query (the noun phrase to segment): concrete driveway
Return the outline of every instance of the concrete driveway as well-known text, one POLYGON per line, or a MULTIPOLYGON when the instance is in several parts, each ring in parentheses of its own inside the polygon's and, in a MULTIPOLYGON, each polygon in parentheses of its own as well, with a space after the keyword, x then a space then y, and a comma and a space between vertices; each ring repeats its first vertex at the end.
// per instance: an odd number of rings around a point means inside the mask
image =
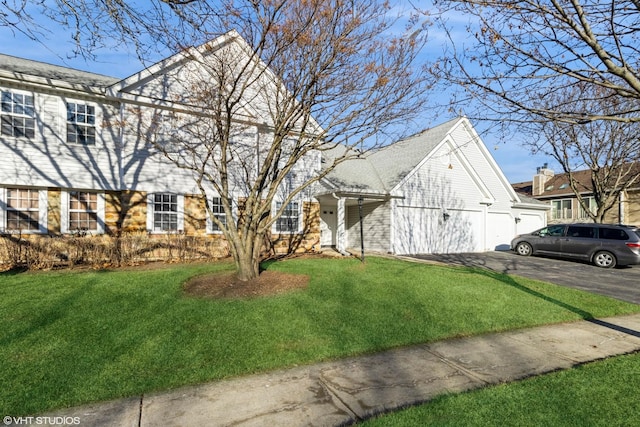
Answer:
POLYGON ((483 253, 443 254, 415 255, 414 258, 436 261, 451 264, 487 268, 495 271, 527 277, 604 295, 633 303, 640 304, 640 265, 610 269, 602 269, 586 263, 534 256, 527 257, 519 256, 510 251, 496 251, 483 253))

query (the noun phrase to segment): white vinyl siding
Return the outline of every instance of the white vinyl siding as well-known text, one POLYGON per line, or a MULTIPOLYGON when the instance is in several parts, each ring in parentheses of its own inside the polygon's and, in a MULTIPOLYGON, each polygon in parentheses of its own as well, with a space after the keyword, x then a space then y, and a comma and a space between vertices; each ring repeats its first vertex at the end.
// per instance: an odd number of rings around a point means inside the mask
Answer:
MULTIPOLYGON (((376 202, 365 202, 362 207, 364 245, 365 251, 389 252, 390 248, 390 203, 376 202)), ((348 242, 347 247, 351 249, 358 249, 361 247, 359 213, 359 209, 358 205, 352 205, 347 207, 347 216, 346 227, 348 238, 348 242)))
MULTIPOLYGON (((3 166, 0 170, 0 182, 7 186, 82 188, 101 190, 120 190, 120 176, 126 174, 135 174, 141 165, 121 162, 121 157, 115 153, 120 145, 118 141, 120 130, 114 125, 102 134, 100 124, 117 117, 118 109, 109 102, 95 105, 95 144, 89 146, 67 143, 67 113, 66 108, 67 98, 47 92, 32 92, 35 112, 35 134, 33 138, 10 138, 0 134, 3 142, 0 146, 0 156, 3 160, 3 166)), ((1 87, 0 91, 10 91, 19 92, 14 89, 1 87)), ((87 104, 86 100, 77 102, 87 104)))

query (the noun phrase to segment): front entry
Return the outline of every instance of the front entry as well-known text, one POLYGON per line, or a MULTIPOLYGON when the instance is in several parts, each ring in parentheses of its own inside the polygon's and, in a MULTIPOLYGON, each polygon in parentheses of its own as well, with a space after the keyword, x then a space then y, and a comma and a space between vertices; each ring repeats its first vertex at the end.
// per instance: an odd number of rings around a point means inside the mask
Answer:
POLYGON ((337 221, 337 207, 333 206, 321 206, 320 217, 321 221, 320 222, 321 237, 320 239, 321 247, 336 247, 337 221))

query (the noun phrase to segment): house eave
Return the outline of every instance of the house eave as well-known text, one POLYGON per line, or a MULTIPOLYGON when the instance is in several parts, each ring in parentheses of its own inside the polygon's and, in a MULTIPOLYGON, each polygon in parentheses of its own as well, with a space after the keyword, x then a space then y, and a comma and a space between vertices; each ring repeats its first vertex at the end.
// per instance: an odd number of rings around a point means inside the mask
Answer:
POLYGON ((531 209, 536 210, 550 210, 551 206, 547 204, 541 204, 527 203, 517 202, 512 204, 512 207, 515 208, 531 209))
POLYGON ((87 96, 98 97, 104 99, 105 97, 106 88, 98 86, 80 85, 58 80, 12 72, 0 71, 0 84, 5 85, 12 85, 21 84, 34 89, 54 90, 66 94, 72 94, 76 96, 87 96))
POLYGON ((355 199, 380 200, 401 199, 405 197, 403 196, 393 195, 387 192, 381 192, 368 190, 366 191, 355 189, 341 189, 343 190, 327 191, 316 194, 315 197, 330 196, 342 198, 355 199))

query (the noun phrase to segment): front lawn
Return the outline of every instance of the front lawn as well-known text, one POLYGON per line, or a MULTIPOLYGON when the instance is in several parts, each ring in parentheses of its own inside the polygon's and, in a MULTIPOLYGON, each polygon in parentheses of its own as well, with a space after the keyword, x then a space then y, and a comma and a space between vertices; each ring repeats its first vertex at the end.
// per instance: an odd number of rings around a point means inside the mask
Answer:
POLYGON ((296 259, 264 265, 267 269, 310 275, 309 288, 273 296, 249 299, 201 299, 184 296, 181 285, 191 276, 232 269, 231 264, 169 265, 165 268, 110 271, 10 273, 0 274, 0 413, 15 416, 31 414, 56 408, 131 395, 300 364, 378 351, 382 349, 455 337, 551 323, 640 312, 640 306, 566 288, 477 269, 445 267, 370 257, 364 265, 353 259, 296 259))
POLYGON ((640 354, 636 353, 587 364, 568 370, 531 378, 523 381, 495 386, 460 394, 439 397, 428 403, 402 411, 381 416, 363 423, 361 427, 408 427, 419 426, 456 427, 460 426, 497 427, 510 426, 581 427, 586 426, 623 427, 640 425, 640 400, 637 395, 640 387, 640 354))

